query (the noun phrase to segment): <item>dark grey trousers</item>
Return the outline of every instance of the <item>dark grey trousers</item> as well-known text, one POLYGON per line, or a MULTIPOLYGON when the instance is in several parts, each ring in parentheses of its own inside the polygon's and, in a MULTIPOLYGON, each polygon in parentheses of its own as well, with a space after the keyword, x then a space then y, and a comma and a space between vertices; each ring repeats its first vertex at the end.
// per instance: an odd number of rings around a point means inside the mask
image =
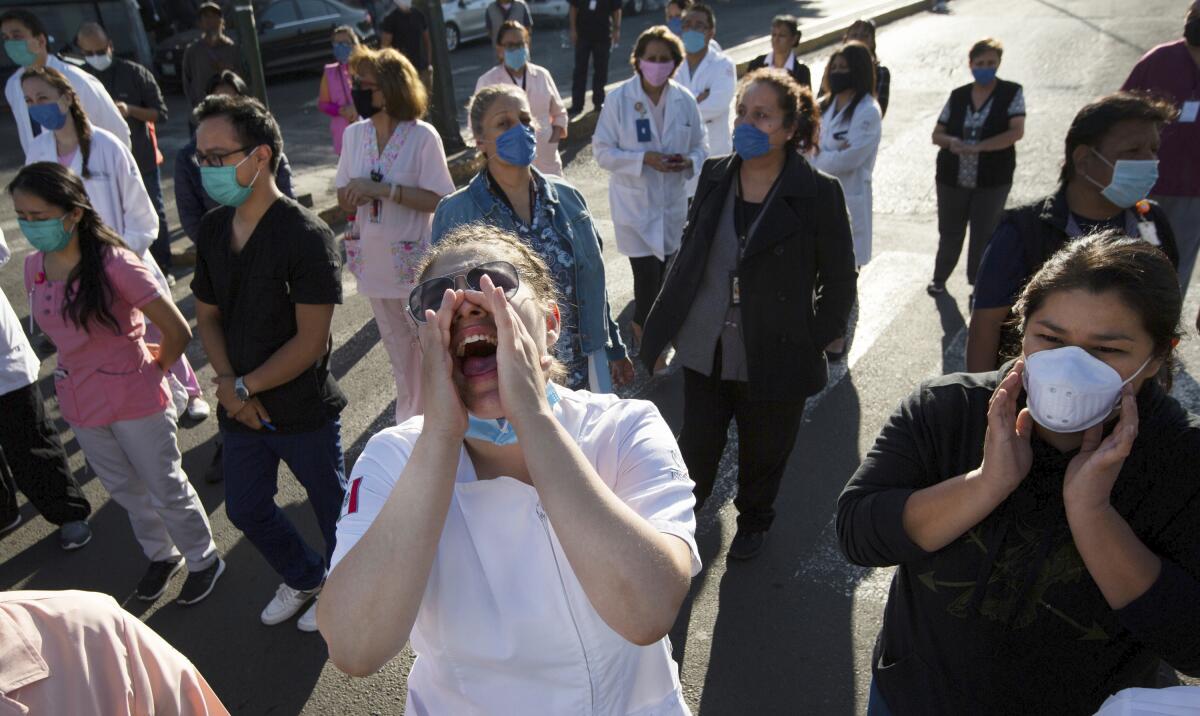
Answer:
POLYGON ((945 282, 953 272, 960 256, 968 225, 970 229, 967 263, 967 282, 973 286, 983 253, 1001 217, 1011 185, 979 188, 964 188, 937 183, 937 190, 939 243, 935 261, 934 281, 945 282))

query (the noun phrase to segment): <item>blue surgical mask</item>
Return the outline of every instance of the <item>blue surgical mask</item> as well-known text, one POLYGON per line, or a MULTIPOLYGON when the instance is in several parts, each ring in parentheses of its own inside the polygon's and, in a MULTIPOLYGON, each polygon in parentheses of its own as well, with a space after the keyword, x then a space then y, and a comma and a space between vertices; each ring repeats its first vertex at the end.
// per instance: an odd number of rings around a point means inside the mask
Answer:
POLYGON ((213 167, 201 166, 201 173, 202 185, 205 191, 214 201, 226 206, 237 207, 243 204, 253 191, 254 184, 260 172, 256 172, 248 186, 242 186, 238 181, 236 172, 238 167, 253 155, 249 155, 235 165, 213 167))
POLYGON ((971 72, 976 83, 980 85, 989 85, 995 80, 997 72, 997 68, 972 68, 971 72))
POLYGON ((39 125, 51 131, 60 129, 65 125, 66 119, 66 115, 60 108, 57 101, 47 103, 31 105, 28 106, 28 112, 31 119, 39 125))
POLYGON ((704 33, 694 30, 687 30, 682 33, 681 38, 686 51, 690 54, 694 54, 699 52, 707 46, 707 39, 704 33))
POLYGON ((667 27, 672 33, 678 37, 682 35, 682 17, 673 17, 667 20, 667 27))
POLYGON ((1092 152, 1113 169, 1112 179, 1106 187, 1084 174, 1085 179, 1102 188, 1101 194, 1116 206, 1125 209, 1131 207, 1139 201, 1147 197, 1158 179, 1158 160, 1119 160, 1114 164, 1093 148, 1092 152))
POLYGON ((40 220, 30 220, 18 219, 18 224, 21 231, 26 238, 35 249, 44 253, 50 253, 62 250, 69 244, 72 232, 65 228, 65 216, 63 217, 40 220))
POLYGON ((333 53, 336 60, 342 64, 347 64, 353 49, 353 46, 349 43, 341 42, 333 44, 333 53))
POLYGON ((5 40, 4 44, 6 53, 11 60, 20 67, 30 67, 36 60, 36 56, 33 52, 29 50, 27 40, 21 39, 12 39, 10 40, 5 40))
POLYGON ((520 70, 525 66, 528 59, 528 49, 524 47, 516 49, 506 49, 504 52, 504 62, 507 67, 513 70, 520 70))
MULTIPOLYGON (((493 419, 486 419, 478 418, 468 413, 468 429, 465 435, 466 438, 471 438, 501 446, 516 444, 519 440, 511 423, 503 418, 493 419)), ((552 383, 548 383, 546 387, 547 400, 551 408, 559 402, 560 397, 552 383)))
POLYGON ((765 155, 770 151, 771 147, 768 134, 762 131, 752 124, 744 123, 736 126, 732 137, 734 151, 744 160, 751 160, 765 155))
POLYGON ((496 140, 497 156, 508 164, 515 166, 530 166, 536 154, 536 137, 533 128, 523 123, 519 123, 500 135, 496 140))

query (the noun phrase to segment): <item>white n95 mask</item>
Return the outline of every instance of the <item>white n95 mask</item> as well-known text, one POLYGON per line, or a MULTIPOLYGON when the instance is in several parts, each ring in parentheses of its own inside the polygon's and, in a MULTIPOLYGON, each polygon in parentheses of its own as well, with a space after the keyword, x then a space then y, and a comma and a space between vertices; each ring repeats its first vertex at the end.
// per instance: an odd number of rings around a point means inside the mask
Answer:
POLYGON ((1027 405, 1034 420, 1045 428, 1058 433, 1070 433, 1083 431, 1104 421, 1117 405, 1122 388, 1141 372, 1152 359, 1147 359, 1129 379, 1122 380, 1116 370, 1078 346, 1067 346, 1060 348, 1040 351, 1026 357, 1023 381, 1027 397, 1027 405))

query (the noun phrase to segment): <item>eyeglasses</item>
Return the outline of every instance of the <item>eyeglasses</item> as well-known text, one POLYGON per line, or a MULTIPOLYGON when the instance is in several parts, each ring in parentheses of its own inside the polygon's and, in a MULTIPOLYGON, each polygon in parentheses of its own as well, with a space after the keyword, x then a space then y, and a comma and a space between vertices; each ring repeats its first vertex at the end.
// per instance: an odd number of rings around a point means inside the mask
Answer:
POLYGON ((257 148, 256 144, 255 146, 248 146, 226 152, 216 152, 203 154, 198 151, 193 155, 193 160, 198 166, 217 167, 224 166, 225 159, 237 153, 245 153, 257 148))
POLYGON ((438 277, 424 281, 415 287, 410 293, 408 307, 413 318, 419 322, 425 322, 425 311, 430 310, 437 311, 441 306, 445 291, 449 289, 455 289, 459 279, 464 279, 466 288, 473 291, 481 291, 480 282, 483 276, 488 276, 496 287, 502 288, 506 296, 511 299, 519 289, 519 275, 515 266, 505 261, 496 261, 478 265, 464 273, 438 277))

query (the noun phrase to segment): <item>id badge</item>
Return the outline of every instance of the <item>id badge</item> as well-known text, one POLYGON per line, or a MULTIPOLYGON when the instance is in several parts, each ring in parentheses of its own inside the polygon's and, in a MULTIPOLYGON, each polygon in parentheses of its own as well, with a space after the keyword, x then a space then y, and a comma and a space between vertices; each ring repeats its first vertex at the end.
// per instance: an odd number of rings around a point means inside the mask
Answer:
POLYGON ((650 142, 652 138, 650 120, 647 118, 640 118, 635 121, 637 140, 639 142, 650 142))
MULTIPOLYGON (((371 202, 368 217, 370 223, 377 224, 381 223, 382 217, 382 200, 376 199, 371 202)), ((382 181, 382 174, 377 171, 372 171, 370 177, 373 181, 378 182, 382 181)))
POLYGON ((1179 123, 1192 123, 1196 122, 1200 111, 1200 100, 1188 100, 1183 103, 1178 119, 1179 123))
POLYGON ((736 272, 732 271, 730 273, 730 305, 735 307, 740 305, 740 283, 739 278, 736 272))
POLYGON ((1152 221, 1144 221, 1138 223, 1138 227, 1140 238, 1155 246, 1161 246, 1161 242, 1158 236, 1156 224, 1152 221))

